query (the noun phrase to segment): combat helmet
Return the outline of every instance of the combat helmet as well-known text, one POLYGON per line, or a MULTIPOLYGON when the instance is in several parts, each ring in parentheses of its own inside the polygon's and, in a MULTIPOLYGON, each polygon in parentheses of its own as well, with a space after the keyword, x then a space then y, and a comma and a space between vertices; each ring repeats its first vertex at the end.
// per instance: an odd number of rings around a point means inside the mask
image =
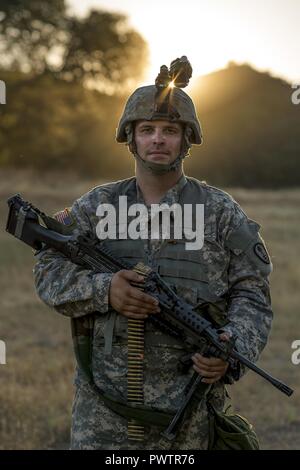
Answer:
POLYGON ((192 68, 186 56, 183 56, 171 62, 170 69, 165 65, 161 66, 160 71, 155 81, 155 85, 146 86, 138 88, 128 99, 118 126, 116 136, 117 142, 128 144, 136 159, 140 161, 142 165, 156 173, 164 173, 177 168, 181 161, 189 154, 189 150, 192 144, 201 144, 203 139, 200 123, 198 119, 193 100, 181 89, 187 86, 192 73, 192 68), (184 135, 182 147, 180 154, 172 164, 161 164, 153 162, 145 162, 137 153, 133 136, 133 122, 140 120, 164 120, 175 122, 182 123, 184 127, 184 135))

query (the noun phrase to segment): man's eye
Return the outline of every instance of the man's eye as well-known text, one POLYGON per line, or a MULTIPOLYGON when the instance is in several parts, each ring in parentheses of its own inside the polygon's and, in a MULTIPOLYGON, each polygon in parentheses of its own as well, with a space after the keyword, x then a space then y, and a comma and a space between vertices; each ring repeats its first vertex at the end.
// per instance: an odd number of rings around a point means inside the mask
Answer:
POLYGON ((177 133, 177 129, 172 128, 168 128, 167 131, 168 134, 176 134, 177 133))
POLYGON ((150 133, 152 130, 152 128, 142 128, 141 131, 143 133, 150 133))

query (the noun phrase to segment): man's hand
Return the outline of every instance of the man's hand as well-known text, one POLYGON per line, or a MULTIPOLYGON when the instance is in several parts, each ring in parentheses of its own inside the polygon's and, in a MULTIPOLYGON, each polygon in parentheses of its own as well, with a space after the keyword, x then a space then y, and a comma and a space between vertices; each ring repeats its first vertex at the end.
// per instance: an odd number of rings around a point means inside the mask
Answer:
MULTIPOLYGON (((205 357, 198 353, 191 357, 194 363, 193 369, 197 372, 205 377, 202 382, 206 383, 211 384, 221 379, 225 374, 229 365, 228 363, 219 358, 211 357, 209 358, 205 357)), ((230 336, 226 333, 222 333, 219 338, 223 341, 228 341, 230 336)))
POLYGON ((142 292, 139 288, 131 286, 130 282, 141 283, 141 287, 145 277, 139 275, 133 271, 127 270, 121 270, 112 277, 109 294, 109 303, 117 312, 129 318, 140 319, 146 319, 150 313, 151 314, 159 312, 160 310, 158 306, 159 302, 151 296, 142 292))

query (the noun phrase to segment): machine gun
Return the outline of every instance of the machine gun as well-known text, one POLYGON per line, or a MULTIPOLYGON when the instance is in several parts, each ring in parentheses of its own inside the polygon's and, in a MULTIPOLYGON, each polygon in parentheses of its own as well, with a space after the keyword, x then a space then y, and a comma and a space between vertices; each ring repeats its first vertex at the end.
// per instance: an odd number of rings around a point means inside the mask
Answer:
MULTIPOLYGON (((229 363, 233 367, 238 363, 242 364, 261 376, 275 387, 288 396, 292 395, 293 390, 281 381, 275 378, 238 352, 232 340, 226 341, 220 340, 219 332, 208 319, 201 315, 201 307, 205 311, 205 303, 196 311, 194 307, 178 296, 156 271, 149 269, 143 285, 143 290, 158 300, 161 311, 159 316, 150 316, 150 320, 171 334, 180 338, 190 351, 199 351, 203 354, 218 357, 229 363)), ((23 200, 19 194, 8 199, 9 210, 6 231, 36 250, 53 248, 68 258, 73 262, 95 272, 117 272, 123 269, 137 268, 117 259, 101 245, 101 241, 90 233, 75 235, 62 224, 48 216, 30 203, 23 200), (41 225, 39 219, 40 217, 46 226, 41 225)), ((173 439, 175 429, 189 401, 202 378, 195 372, 185 399, 164 435, 169 439, 173 439)))

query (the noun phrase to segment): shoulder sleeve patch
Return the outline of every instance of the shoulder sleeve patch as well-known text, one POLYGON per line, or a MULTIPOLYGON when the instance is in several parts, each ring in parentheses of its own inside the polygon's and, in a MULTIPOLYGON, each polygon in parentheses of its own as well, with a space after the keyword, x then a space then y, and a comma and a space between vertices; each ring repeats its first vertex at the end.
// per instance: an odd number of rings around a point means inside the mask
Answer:
POLYGON ((54 218, 59 222, 67 226, 71 226, 75 224, 75 221, 71 213, 70 208, 65 208, 65 209, 54 214, 54 218))
POLYGON ((247 257, 254 267, 260 271, 262 275, 267 276, 272 272, 273 266, 269 255, 263 240, 259 233, 258 233, 256 238, 250 246, 246 253, 247 257))
POLYGON ((225 247, 231 250, 234 255, 246 257, 251 264, 253 266, 260 271, 262 275, 267 276, 272 272, 272 263, 262 238, 259 233, 260 225, 250 219, 246 219, 241 226, 231 233, 225 243, 225 247))
POLYGON ((253 250, 256 255, 262 262, 266 264, 270 264, 270 259, 266 249, 263 244, 259 242, 255 244, 254 243, 253 250))

